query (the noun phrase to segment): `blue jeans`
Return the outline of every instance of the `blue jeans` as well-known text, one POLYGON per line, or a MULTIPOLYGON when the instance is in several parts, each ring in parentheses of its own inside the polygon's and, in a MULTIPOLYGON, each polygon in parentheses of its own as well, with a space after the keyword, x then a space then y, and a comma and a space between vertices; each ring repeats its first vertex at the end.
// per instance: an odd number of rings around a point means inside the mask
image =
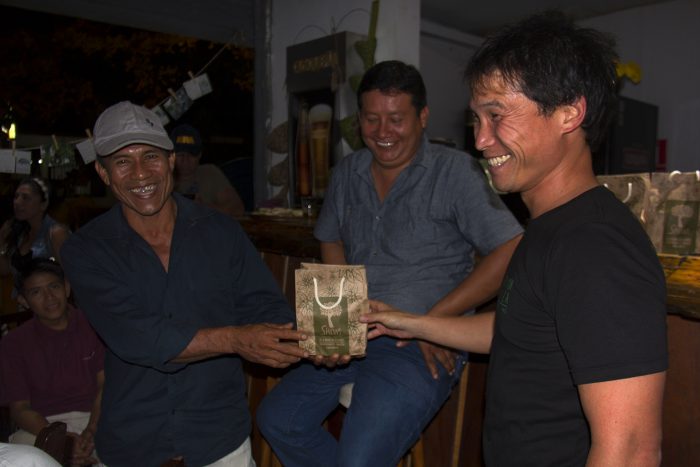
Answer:
POLYGON ((285 467, 340 467, 395 466, 403 455, 418 439, 422 431, 448 397, 453 386, 458 380, 465 360, 461 357, 454 375, 450 375, 438 364, 440 369, 439 380, 434 380, 429 373, 418 345, 414 342, 405 348, 396 348, 394 339, 383 337, 369 342, 366 357, 352 361, 345 367, 333 369, 320 368, 306 362, 288 372, 263 400, 257 411, 256 417, 259 428, 285 467), (323 420, 338 406, 339 390, 344 384, 354 382, 352 401, 343 421, 342 431, 339 442, 322 427, 323 420))

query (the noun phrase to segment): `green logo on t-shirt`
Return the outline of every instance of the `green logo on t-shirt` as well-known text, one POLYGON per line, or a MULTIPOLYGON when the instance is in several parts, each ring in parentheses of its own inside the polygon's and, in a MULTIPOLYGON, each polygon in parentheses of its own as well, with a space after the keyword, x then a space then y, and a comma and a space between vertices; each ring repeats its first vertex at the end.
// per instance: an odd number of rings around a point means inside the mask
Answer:
POLYGON ((510 277, 506 277, 502 285, 501 290, 499 294, 497 305, 497 311, 503 314, 507 314, 508 303, 511 290, 514 284, 514 280, 510 277))

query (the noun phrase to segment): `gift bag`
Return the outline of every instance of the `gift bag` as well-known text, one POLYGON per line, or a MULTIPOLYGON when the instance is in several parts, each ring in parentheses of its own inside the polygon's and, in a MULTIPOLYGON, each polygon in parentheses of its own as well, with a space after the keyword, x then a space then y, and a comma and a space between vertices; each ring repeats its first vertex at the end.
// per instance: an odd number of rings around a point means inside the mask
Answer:
POLYGON ((700 255, 700 232, 698 228, 700 224, 700 171, 683 173, 676 171, 669 173, 651 173, 651 185, 643 215, 646 230, 658 252, 662 253, 682 255, 700 255))
POLYGON ((629 207, 633 214, 640 220, 645 207, 646 197, 651 185, 650 175, 647 173, 633 173, 635 174, 611 175, 603 175, 597 176, 598 182, 613 192, 618 199, 629 207))
POLYGON ((295 270, 296 309, 297 327, 308 335, 308 339, 300 342, 300 347, 306 350, 312 355, 365 355, 367 339, 367 325, 359 322, 359 316, 369 311, 366 274, 364 266, 348 265, 327 265, 311 263, 301 263, 301 269, 295 270))

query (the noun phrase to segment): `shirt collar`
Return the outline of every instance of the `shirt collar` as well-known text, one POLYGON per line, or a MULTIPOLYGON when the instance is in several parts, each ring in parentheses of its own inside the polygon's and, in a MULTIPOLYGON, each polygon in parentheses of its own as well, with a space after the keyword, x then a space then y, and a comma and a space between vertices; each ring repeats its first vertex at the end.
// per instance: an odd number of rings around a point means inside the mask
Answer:
MULTIPOLYGON (((95 225, 90 235, 100 238, 107 239, 129 238, 133 235, 137 235, 129 226, 123 213, 122 209, 122 205, 119 201, 108 211, 104 215, 104 222, 95 225)), ((198 220, 212 215, 214 212, 202 206, 187 199, 178 193, 174 192, 172 196, 177 206, 177 212, 176 225, 182 222, 188 226, 197 222, 198 220)))
MULTIPOLYGON (((409 165, 403 170, 407 170, 417 166, 428 168, 434 164, 434 159, 431 155, 431 145, 424 130, 416 155, 409 165)), ((362 177, 368 177, 367 180, 371 182, 370 169, 373 158, 371 151, 366 147, 360 151, 364 156, 359 158, 356 171, 362 177)))
POLYGON ((76 325, 75 310, 70 304, 67 304, 67 310, 68 324, 66 328, 62 330, 56 330, 49 327, 42 323, 35 315, 32 322, 35 332, 38 336, 44 339, 49 339, 55 336, 66 335, 72 332, 76 328, 77 324, 76 325))

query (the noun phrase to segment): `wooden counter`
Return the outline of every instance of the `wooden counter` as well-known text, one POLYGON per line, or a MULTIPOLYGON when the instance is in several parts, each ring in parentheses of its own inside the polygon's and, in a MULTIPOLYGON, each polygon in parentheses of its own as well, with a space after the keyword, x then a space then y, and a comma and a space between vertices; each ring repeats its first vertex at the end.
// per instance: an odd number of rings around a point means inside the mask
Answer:
POLYGON ((669 366, 664 399, 664 430, 662 467, 697 466, 700 458, 700 382, 700 257, 693 257, 659 254, 659 258, 664 268, 667 281, 669 366))
MULTIPOLYGON (((670 366, 668 373, 664 404, 663 466, 673 467, 694 466, 700 458, 700 396, 700 257, 688 257, 660 254, 659 258, 666 272, 668 295, 668 327, 670 366)), ((466 399, 461 406, 454 393, 423 433, 426 466, 481 466, 481 420, 483 416, 485 380, 488 361, 487 356, 473 355, 470 363, 466 399), (460 433, 457 452, 453 452, 454 442, 454 422, 457 416, 465 417, 464 427, 460 433)), ((294 304, 294 271, 303 262, 320 261, 319 243, 313 238, 313 221, 305 218, 280 218, 246 217, 239 221, 274 274, 290 303, 294 304)), ((251 367, 251 410, 255 411, 260 400, 282 373, 259 367, 251 367)), ((276 465, 268 447, 255 428, 252 438, 255 458, 261 466, 276 465)))
POLYGON ((320 260, 320 250, 319 243, 313 236, 314 220, 304 217, 294 218, 262 216, 250 216, 237 219, 259 251, 293 257, 315 258, 320 260))
POLYGON ((667 292, 668 312, 672 314, 676 314, 692 319, 700 319, 700 257, 694 256, 682 256, 674 255, 660 254, 658 255, 665 272, 667 283, 667 292))

